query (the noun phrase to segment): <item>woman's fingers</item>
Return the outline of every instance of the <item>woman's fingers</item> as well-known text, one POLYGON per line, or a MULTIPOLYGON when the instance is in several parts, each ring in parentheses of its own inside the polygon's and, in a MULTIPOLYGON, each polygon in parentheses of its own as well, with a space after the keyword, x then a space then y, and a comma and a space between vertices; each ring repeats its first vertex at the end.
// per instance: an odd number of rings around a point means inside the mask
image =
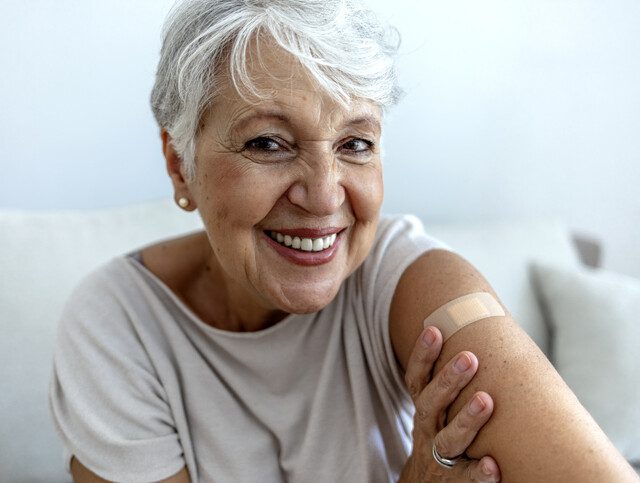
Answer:
POLYGON ((465 471, 465 475, 466 481, 486 483, 490 483, 499 482, 501 479, 501 474, 497 463, 490 456, 486 456, 478 460, 472 460, 467 463, 468 465, 465 471))
POLYGON ((455 357, 441 370, 435 376, 414 401, 416 410, 415 418, 424 425, 423 429, 429 431, 432 435, 444 427, 446 416, 446 411, 461 391, 473 377, 478 367, 478 361, 475 355, 468 351, 463 351, 455 357), (429 421, 435 421, 437 426, 427 428, 429 421))
POLYGON ((474 440, 480 430, 490 418, 493 411, 493 400, 486 392, 478 391, 459 413, 445 426, 447 411, 453 402, 473 378, 478 369, 478 361, 475 355, 468 351, 462 351, 453 358, 427 383, 442 346, 441 332, 434 328, 426 328, 416 344, 409 360, 405 380, 413 398, 415 406, 413 437, 414 444, 412 454, 402 473, 408 476, 408 481, 445 481, 498 482, 501 477, 498 465, 491 457, 486 456, 479 460, 469 460, 465 454, 469 446, 474 440), (430 345, 422 341, 431 333, 437 336, 430 345), (454 465, 450 468, 441 468, 447 464, 442 459, 455 460, 454 465))
POLYGON ((408 361, 405 376, 405 383, 415 404, 418 397, 429 381, 433 366, 439 355, 442 345, 442 337, 440 331, 435 327, 430 326, 424 329, 416 343, 408 361))
POLYGON ((437 451, 442 456, 449 459, 453 458, 464 453, 475 438, 478 432, 481 428, 489 419, 493 410, 493 402, 491 397, 486 392, 477 392, 466 405, 447 426, 437 433, 434 439, 434 443, 437 451))

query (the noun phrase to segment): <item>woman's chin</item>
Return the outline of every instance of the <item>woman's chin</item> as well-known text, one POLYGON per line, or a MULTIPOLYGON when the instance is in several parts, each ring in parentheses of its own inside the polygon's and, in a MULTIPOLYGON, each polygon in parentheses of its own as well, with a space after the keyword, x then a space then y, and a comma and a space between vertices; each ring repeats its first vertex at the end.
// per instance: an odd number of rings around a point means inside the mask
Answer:
POLYGON ((284 289, 277 295, 277 304, 279 309, 288 313, 303 314, 318 312, 331 303, 335 297, 339 289, 339 284, 335 287, 309 288, 288 290, 284 289))

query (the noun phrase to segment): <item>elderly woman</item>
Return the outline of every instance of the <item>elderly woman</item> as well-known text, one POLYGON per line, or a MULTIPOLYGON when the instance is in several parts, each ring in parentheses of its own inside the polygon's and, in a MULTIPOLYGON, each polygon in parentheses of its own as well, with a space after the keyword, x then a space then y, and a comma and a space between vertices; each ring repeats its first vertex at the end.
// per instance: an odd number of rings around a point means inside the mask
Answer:
POLYGON ((339 482, 499 481, 634 481, 636 476, 534 344, 511 317, 485 279, 468 262, 444 244, 426 235, 414 217, 379 217, 383 193, 380 147, 382 113, 399 98, 393 64, 394 41, 370 12, 351 0, 190 0, 175 7, 167 23, 152 103, 177 204, 186 211, 199 210, 206 230, 136 250, 101 267, 82 282, 67 305, 59 331, 50 396, 51 411, 75 481, 339 482), (440 306, 478 292, 496 301, 496 309, 454 328, 438 314, 440 306))

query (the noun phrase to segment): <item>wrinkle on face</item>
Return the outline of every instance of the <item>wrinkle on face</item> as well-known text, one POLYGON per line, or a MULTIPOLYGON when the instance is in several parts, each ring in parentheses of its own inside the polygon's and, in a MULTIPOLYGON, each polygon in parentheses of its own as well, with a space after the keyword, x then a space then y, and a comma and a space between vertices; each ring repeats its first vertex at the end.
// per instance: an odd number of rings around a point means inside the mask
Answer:
POLYGON ((292 90, 291 97, 296 99, 295 103, 280 95, 269 95, 262 98, 252 98, 250 103, 237 104, 231 112, 227 105, 241 99, 238 94, 227 93, 212 104, 206 117, 217 116, 222 122, 216 123, 220 131, 213 133, 219 143, 229 146, 236 145, 232 140, 239 138, 239 131, 255 118, 256 120, 262 117, 275 119, 279 117, 280 125, 289 129, 295 125, 303 128, 295 132, 297 138, 306 141, 330 141, 353 120, 358 120, 361 125, 369 124, 371 127, 362 131, 379 138, 381 109, 372 103, 358 103, 356 112, 354 102, 347 106, 340 105, 338 101, 323 95, 318 102, 318 96, 311 95, 317 86, 311 84, 305 89, 292 90), (318 133, 324 133, 318 138, 318 133))
POLYGON ((295 61, 273 54, 263 49, 265 71, 251 76, 265 98, 246 100, 229 82, 205 115, 196 150, 197 178, 194 184, 197 205, 204 221, 212 248, 210 264, 217 264, 218 269, 203 273, 223 274, 229 315, 239 326, 260 327, 264 320, 274 320, 288 312, 308 312, 320 309, 331 301, 342 283, 363 261, 371 247, 375 233, 382 196, 381 162, 376 147, 355 162, 348 161, 342 146, 349 138, 363 138, 379 144, 381 111, 374 103, 355 99, 346 106, 320 91, 295 61), (344 228, 345 234, 335 262, 316 267, 296 267, 277 253, 265 238, 265 231, 280 228, 324 228, 333 226, 344 228), (260 159, 246 147, 248 142, 266 135, 278 138, 291 148, 291 157, 283 156, 282 160, 260 159))

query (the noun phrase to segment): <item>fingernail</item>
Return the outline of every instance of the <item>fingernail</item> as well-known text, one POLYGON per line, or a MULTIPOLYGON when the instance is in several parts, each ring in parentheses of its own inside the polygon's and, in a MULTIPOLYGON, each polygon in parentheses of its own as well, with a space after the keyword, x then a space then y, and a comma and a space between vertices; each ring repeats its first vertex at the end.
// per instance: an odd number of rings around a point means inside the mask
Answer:
POLYGON ((474 416, 478 414, 485 408, 485 404, 479 396, 475 396, 472 400, 469 406, 469 413, 474 416))
POLYGON ((485 462, 482 466, 482 470, 485 475, 489 476, 493 474, 493 471, 491 466, 489 463, 485 462))
POLYGON ((435 339, 435 335, 431 329, 429 329, 423 336, 422 340, 425 346, 429 347, 434 343, 435 339))
POLYGON ((454 364, 454 366, 457 372, 462 373, 469 369, 471 365, 471 361, 467 355, 465 354, 461 354, 457 359, 454 364))

